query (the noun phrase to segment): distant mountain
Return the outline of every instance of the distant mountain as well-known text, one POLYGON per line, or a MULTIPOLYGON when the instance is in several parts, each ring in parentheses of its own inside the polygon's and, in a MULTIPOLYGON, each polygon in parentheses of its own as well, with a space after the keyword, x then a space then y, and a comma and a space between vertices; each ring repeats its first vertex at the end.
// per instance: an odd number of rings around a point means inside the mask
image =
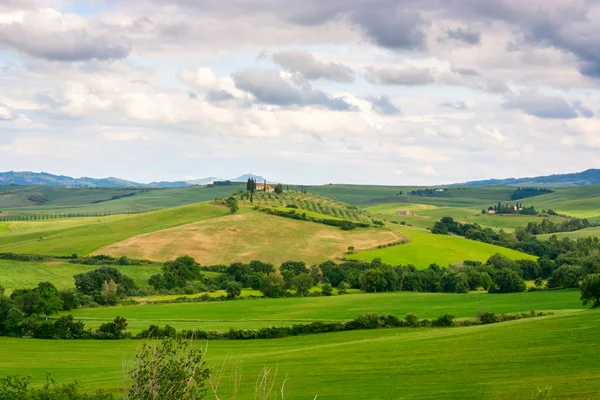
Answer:
POLYGON ((206 178, 196 179, 184 181, 188 184, 191 185, 207 185, 212 184, 216 181, 224 181, 227 179, 216 178, 218 177, 210 177, 206 178))
POLYGON ((146 186, 141 184, 112 177, 98 179, 86 177, 77 178, 61 175, 55 175, 43 172, 39 173, 31 172, 18 172, 10 171, 0 173, 0 185, 16 184, 19 185, 36 185, 59 186, 89 186, 94 187, 98 186, 107 187, 119 187, 146 186))
POLYGON ((519 186, 542 187, 562 188, 587 186, 588 185, 600 184, 600 169, 589 169, 580 173, 559 174, 544 176, 521 178, 493 179, 488 180, 474 181, 456 184, 451 186, 519 186))
MULTIPOLYGON (((43 172, 39 173, 26 171, 20 172, 11 171, 7 172, 0 172, 0 185, 8 185, 12 184, 28 186, 33 185, 58 186, 87 187, 138 187, 161 188, 169 188, 186 187, 192 185, 207 185, 212 184, 216 181, 226 181, 227 179, 213 177, 197 179, 185 181, 176 181, 172 182, 166 181, 153 182, 146 184, 124 180, 112 177, 98 179, 88 177, 74 178, 63 175, 55 175, 43 172)), ((245 174, 229 180, 233 182, 246 182, 249 177, 253 177, 259 183, 264 182, 265 177, 249 174, 245 174)))
POLYGON ((189 185, 191 184, 186 181, 176 181, 172 182, 166 181, 161 181, 157 182, 152 182, 148 184, 138 184, 138 185, 151 187, 154 188, 175 188, 186 187, 191 186, 189 185))
POLYGON ((254 178, 257 183, 261 183, 265 181, 266 180, 264 177, 256 175, 250 174, 245 174, 236 178, 230 179, 233 182, 247 182, 249 178, 254 178))

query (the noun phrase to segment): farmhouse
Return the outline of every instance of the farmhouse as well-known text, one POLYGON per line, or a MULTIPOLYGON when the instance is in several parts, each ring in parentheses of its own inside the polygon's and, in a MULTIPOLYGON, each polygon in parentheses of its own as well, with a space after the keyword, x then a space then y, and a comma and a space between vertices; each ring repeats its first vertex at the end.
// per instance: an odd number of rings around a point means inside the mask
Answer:
POLYGON ((274 193, 275 190, 274 189, 271 185, 267 184, 266 185, 266 191, 265 188, 265 184, 257 184, 256 189, 256 191, 265 191, 268 193, 274 193))
POLYGON ((396 213, 397 216, 408 216, 412 215, 410 211, 408 210, 397 210, 396 213))
POLYGON ((492 209, 491 209, 486 212, 489 214, 496 214, 496 211, 492 209))

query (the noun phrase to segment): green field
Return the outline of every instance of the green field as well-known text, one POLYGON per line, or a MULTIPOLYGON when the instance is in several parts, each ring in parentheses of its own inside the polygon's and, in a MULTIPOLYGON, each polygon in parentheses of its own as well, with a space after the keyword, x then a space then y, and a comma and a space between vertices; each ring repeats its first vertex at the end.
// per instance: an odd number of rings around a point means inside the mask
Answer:
POLYGON ((153 210, 179 206, 226 197, 241 189, 240 185, 217 187, 196 186, 183 188, 157 189, 98 188, 65 188, 41 186, 23 187, 16 188, 9 186, 0 187, 0 192, 11 191, 9 195, 0 195, 0 208, 3 212, 17 215, 36 214, 77 213, 122 213, 153 210), (48 202, 41 206, 35 205, 26 198, 33 192, 42 193, 48 198, 48 202), (109 200, 114 196, 124 195, 128 193, 136 193, 135 195, 114 200, 109 200))
MULTIPOLYGON (((60 289, 73 288, 74 284, 73 275, 87 272, 100 267, 97 266, 74 264, 66 262, 25 262, 5 260, 0 260, 0 285, 6 288, 8 292, 18 288, 28 288, 35 287, 40 282, 50 282, 60 289)), ((160 266, 112 266, 133 279, 138 286, 148 286, 148 278, 152 275, 160 272, 160 266)))
POLYGON ((0 252, 31 253, 53 255, 87 254, 99 248, 129 237, 172 227, 192 222, 227 215, 228 209, 206 203, 199 203, 191 205, 134 215, 110 217, 106 220, 100 219, 90 224, 73 227, 69 226, 69 220, 51 220, 39 222, 35 224, 45 224, 44 229, 31 232, 12 232, 0 234, 0 252))
POLYGON ((588 237, 600 237, 600 227, 592 227, 594 228, 589 228, 571 232, 563 232, 550 234, 538 235, 538 238, 546 240, 555 234, 559 239, 566 237, 573 239, 588 237))
MULTIPOLYGON (((537 387, 551 386, 553 395, 559 398, 598 398, 600 391, 600 369, 597 362, 600 356, 600 348, 597 344, 598 310, 481 326, 439 329, 411 329, 407 328, 327 334, 271 340, 209 342, 207 357, 211 364, 221 363, 226 356, 231 360, 243 360, 243 382, 239 398, 252 398, 256 378, 264 366, 278 367, 278 385, 287 375, 286 398, 353 399, 427 398, 440 399, 490 398, 497 399, 528 399, 537 387)), ((3 356, 0 360, 0 375, 15 374, 31 375, 36 382, 42 382, 47 371, 52 371, 54 378, 60 381, 79 379, 86 388, 102 387, 117 390, 123 386, 123 362, 131 359, 140 342, 134 341, 49 341, 0 338, 3 356)))
POLYGON ((451 217, 458 221, 465 223, 476 223, 482 226, 497 229, 502 229, 510 231, 518 227, 524 227, 530 222, 540 222, 543 218, 547 218, 556 223, 563 221, 563 217, 555 216, 549 217, 521 215, 494 215, 482 214, 480 209, 476 209, 448 207, 440 207, 422 204, 390 203, 388 204, 380 204, 367 207, 366 210, 376 217, 385 219, 389 221, 404 222, 413 226, 423 228, 430 228, 443 217, 451 217), (404 216, 395 215, 398 210, 409 210, 414 215, 404 216))
POLYGON ((88 325, 93 326, 99 325, 101 321, 111 320, 118 315, 127 318, 132 329, 136 331, 146 328, 151 324, 163 325, 168 324, 178 328, 227 329, 231 327, 243 328, 247 327, 289 325, 301 321, 354 319, 359 313, 388 313, 401 316, 412 312, 423 318, 434 318, 446 313, 451 313, 458 317, 474 317, 478 311, 487 311, 499 313, 506 313, 535 310, 561 310, 582 308, 579 298, 579 292, 575 290, 558 291, 529 292, 503 295, 493 295, 482 292, 465 294, 395 292, 374 294, 365 293, 326 297, 291 298, 216 302, 143 305, 75 310, 71 312, 75 318, 89 320, 88 325))
POLYGON ((421 269, 427 268, 431 264, 435 263, 442 266, 466 260, 474 260, 485 261, 491 256, 497 253, 502 254, 512 259, 536 259, 533 256, 510 249, 467 239, 457 236, 435 235, 423 230, 413 229, 404 226, 400 231, 411 239, 410 243, 378 249, 363 251, 347 257, 356 260, 370 261, 378 257, 385 263, 392 265, 406 265, 411 264, 421 269))

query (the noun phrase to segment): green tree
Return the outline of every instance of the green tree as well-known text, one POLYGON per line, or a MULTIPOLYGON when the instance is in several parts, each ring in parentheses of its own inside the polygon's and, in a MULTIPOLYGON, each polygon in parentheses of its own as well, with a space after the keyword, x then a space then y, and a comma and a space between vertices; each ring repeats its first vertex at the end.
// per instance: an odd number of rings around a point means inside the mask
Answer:
POLYGON ((0 296, 4 295, 5 291, 5 289, 1 284, 0 286, 0 296))
POLYGON ((384 291, 387 285, 387 282, 381 270, 376 268, 371 268, 361 273, 359 277, 360 287, 363 291, 371 293, 374 292, 380 292, 384 291))
POLYGON ((19 329, 24 321, 24 317, 22 312, 13 306, 8 312, 5 319, 4 324, 4 329, 9 332, 16 333, 19 329))
POLYGON ((234 299, 240 296, 242 289, 242 285, 237 282, 232 281, 228 282, 226 287, 225 290, 227 294, 227 298, 232 299, 234 299))
POLYGON ((578 266, 567 265, 563 265, 554 271, 548 280, 547 287, 554 288, 574 288, 578 287, 582 276, 582 268, 578 266))
POLYGON ((600 274, 590 274, 585 277, 582 282, 580 287, 581 289, 581 300, 584 306, 593 301, 592 306, 594 308, 600 307, 600 274))
POLYGON ((504 268, 494 273, 493 282, 492 286, 488 289, 489 293, 505 293, 522 292, 526 290, 526 283, 517 272, 512 269, 508 268, 504 268))
POLYGON ((284 294, 285 290, 286 284, 281 274, 277 273, 269 273, 271 274, 266 274, 261 278, 260 285, 260 290, 262 294, 266 297, 277 298, 284 294))
POLYGON ((283 194, 283 187, 281 183, 278 183, 275 187, 274 192, 279 195, 283 194))
POLYGON ((323 296, 330 296, 333 294, 333 290, 332 286, 328 283, 325 283, 321 288, 321 292, 323 296))
POLYGON ((36 299, 33 305, 33 313, 47 316, 53 314, 62 310, 63 304, 60 294, 56 287, 51 282, 40 282, 34 291, 36 295, 36 299))
POLYGON ((313 286, 314 282, 310 274, 306 273, 302 273, 292 278, 291 282, 293 286, 296 290, 296 293, 303 297, 309 294, 310 290, 313 286))
POLYGON ((231 196, 226 201, 227 206, 230 210, 232 214, 236 213, 239 209, 238 201, 235 197, 231 196))

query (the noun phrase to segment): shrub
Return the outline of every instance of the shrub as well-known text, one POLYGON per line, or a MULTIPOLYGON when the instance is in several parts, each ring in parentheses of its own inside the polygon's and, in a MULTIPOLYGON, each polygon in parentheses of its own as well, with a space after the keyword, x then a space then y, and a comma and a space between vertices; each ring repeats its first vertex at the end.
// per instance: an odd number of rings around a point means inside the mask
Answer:
POLYGON ((323 296, 330 296, 333 294, 333 290, 332 286, 328 283, 325 283, 321 288, 321 292, 323 296))
POLYGON ((417 315, 412 313, 410 313, 405 316, 405 322, 407 326, 412 327, 417 327, 419 324, 419 319, 417 315))
POLYGON ((127 391, 126 400, 158 399, 165 400, 189 400, 203 398, 207 391, 207 383, 211 372, 203 358, 204 354, 203 350, 196 347, 194 343, 187 343, 183 340, 164 339, 160 344, 146 343, 135 357, 132 368, 130 372, 131 386, 127 391))
POLYGON ((441 327, 448 327, 453 326, 455 317, 451 314, 445 314, 441 316, 432 321, 432 326, 441 327))
POLYGON ((490 324, 498 322, 497 318, 495 313, 487 312, 483 312, 479 313, 478 318, 480 320, 481 324, 490 324))
POLYGON ((234 299, 240 296, 242 289, 242 285, 236 282, 228 282, 228 283, 225 290, 226 290, 228 300, 229 299, 234 299))

